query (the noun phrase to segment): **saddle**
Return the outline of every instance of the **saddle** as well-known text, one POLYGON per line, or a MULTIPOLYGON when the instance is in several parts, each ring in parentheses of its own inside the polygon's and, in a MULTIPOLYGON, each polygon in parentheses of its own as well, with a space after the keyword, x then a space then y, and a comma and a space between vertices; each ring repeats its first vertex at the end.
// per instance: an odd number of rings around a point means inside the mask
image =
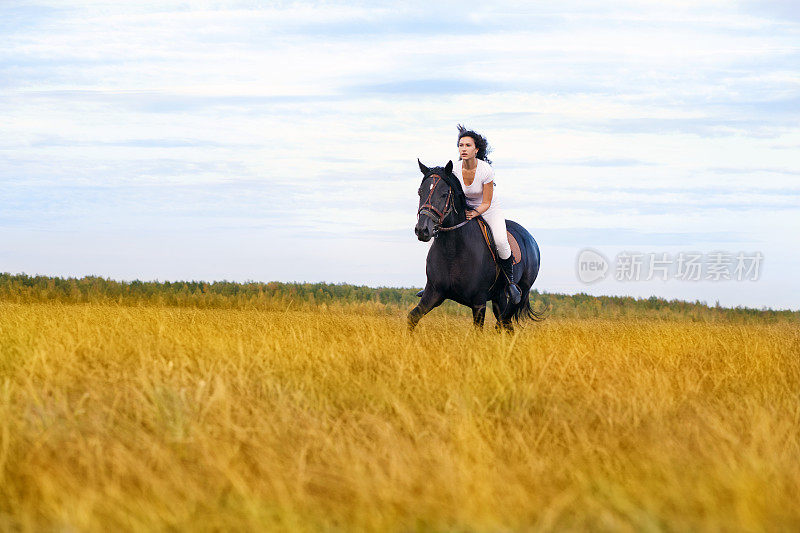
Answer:
MULTIPOLYGON (((485 241, 496 264, 498 261, 494 241, 491 229, 482 217, 478 216, 477 220, 485 241)), ((515 265, 521 263, 521 251, 518 243, 514 236, 509 232, 507 230, 507 236, 512 252, 513 264, 515 265)))

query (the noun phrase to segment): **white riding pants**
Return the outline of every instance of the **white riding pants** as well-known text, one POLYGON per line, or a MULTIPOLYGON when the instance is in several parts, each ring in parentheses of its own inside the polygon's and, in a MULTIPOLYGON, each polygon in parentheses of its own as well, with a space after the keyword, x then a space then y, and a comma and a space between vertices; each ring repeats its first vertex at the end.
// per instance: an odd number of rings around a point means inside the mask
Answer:
POLYGON ((489 207, 491 208, 481 215, 491 229, 498 255, 500 259, 508 259, 511 255, 511 248, 508 240, 505 219, 502 210, 497 207, 489 207))

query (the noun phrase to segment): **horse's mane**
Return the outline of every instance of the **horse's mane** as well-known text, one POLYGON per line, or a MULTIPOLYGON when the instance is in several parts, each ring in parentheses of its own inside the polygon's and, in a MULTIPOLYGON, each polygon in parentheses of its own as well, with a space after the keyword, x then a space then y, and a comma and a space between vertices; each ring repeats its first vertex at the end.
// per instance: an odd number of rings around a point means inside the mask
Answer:
POLYGON ((459 216, 464 214, 466 210, 466 197, 460 182, 454 173, 445 171, 447 170, 443 167, 434 167, 430 169, 430 172, 423 178, 423 182, 429 176, 433 174, 438 174, 450 187, 453 191, 454 195, 454 204, 455 208, 459 214, 459 216))

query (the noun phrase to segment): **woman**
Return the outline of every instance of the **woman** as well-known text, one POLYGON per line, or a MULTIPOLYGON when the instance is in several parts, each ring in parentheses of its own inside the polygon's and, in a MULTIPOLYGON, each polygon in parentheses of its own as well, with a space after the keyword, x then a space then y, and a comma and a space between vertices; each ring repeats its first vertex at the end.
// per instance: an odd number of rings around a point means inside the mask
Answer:
POLYGON ((459 124, 458 148, 461 162, 454 165, 453 172, 460 181, 467 200, 468 207, 473 208, 465 213, 468 220, 480 215, 491 228, 501 266, 507 280, 511 300, 515 305, 519 303, 521 296, 519 288, 514 282, 511 249, 508 241, 504 214, 494 194, 494 172, 487 157, 490 148, 485 137, 459 124))

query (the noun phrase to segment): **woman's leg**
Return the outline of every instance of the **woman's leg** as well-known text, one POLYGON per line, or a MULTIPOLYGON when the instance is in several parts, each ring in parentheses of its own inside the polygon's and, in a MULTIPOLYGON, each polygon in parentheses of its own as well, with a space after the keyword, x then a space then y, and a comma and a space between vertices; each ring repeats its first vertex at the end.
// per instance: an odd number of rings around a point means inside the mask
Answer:
POLYGON ((490 209, 482 215, 482 216, 491 229, 498 255, 500 259, 508 259, 511 255, 511 248, 508 241, 505 220, 503 213, 501 209, 490 209))
POLYGON ((511 256, 511 249, 508 241, 505 220, 501 209, 491 209, 482 215, 491 229, 496 246, 500 265, 507 281, 508 292, 510 301, 513 305, 519 304, 521 300, 521 293, 514 280, 515 276, 514 274, 513 259, 511 256))

